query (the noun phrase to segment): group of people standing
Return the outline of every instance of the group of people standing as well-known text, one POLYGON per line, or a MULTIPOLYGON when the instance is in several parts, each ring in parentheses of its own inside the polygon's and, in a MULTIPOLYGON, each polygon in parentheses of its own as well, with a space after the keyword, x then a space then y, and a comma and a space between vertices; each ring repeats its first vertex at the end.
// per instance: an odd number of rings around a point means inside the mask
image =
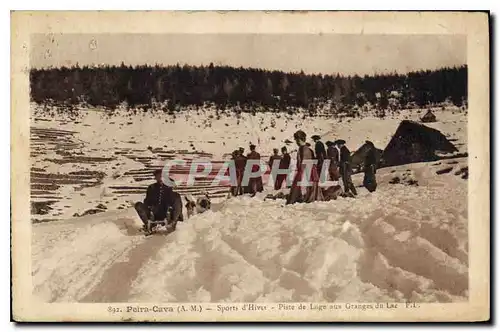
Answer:
MULTIPOLYGON (((290 186, 288 185, 287 174, 278 174, 274 180, 274 190, 280 190, 285 182, 287 187, 291 187, 290 193, 287 200, 287 204, 292 204, 298 202, 308 202, 324 200, 322 189, 319 184, 325 160, 329 160, 327 175, 329 181, 338 181, 342 178, 343 190, 343 196, 357 197, 357 191, 352 181, 351 153, 345 144, 345 140, 328 141, 324 144, 319 135, 314 135, 310 138, 314 141, 314 149, 306 141, 306 133, 300 130, 294 133, 294 140, 298 146, 297 157, 297 171, 290 186), (303 178, 306 167, 306 160, 316 160, 316 164, 312 166, 308 181, 310 185, 304 185, 300 183, 303 178)), ((235 162, 237 185, 230 188, 233 196, 249 193, 254 195, 258 192, 263 191, 262 177, 250 178, 247 186, 242 186, 245 168, 248 160, 260 160, 260 154, 255 151, 256 145, 250 144, 250 153, 245 157, 244 149, 240 148, 232 153, 232 158, 235 162)), ((375 177, 376 165, 375 147, 372 142, 367 141, 368 147, 364 162, 364 168, 365 176, 362 184, 372 193, 376 188, 376 181, 375 177)), ((279 150, 275 148, 268 162, 271 170, 276 160, 279 160, 279 170, 285 170, 290 168, 291 158, 286 147, 282 147, 280 156, 279 150)), ((259 166, 254 164, 252 171, 257 171, 259 166)))
MULTIPOLYGON (((297 171, 292 183, 287 200, 287 205, 299 202, 310 202, 324 200, 323 190, 319 184, 322 170, 325 159, 330 161, 327 175, 330 181, 338 181, 342 178, 345 196, 356 196, 357 192, 351 178, 352 170, 350 160, 351 155, 343 140, 327 141, 325 146, 317 134, 311 137, 315 144, 314 151, 306 141, 306 133, 300 130, 294 133, 294 140, 298 146, 297 157, 297 171), (308 178, 309 185, 301 183, 306 172, 306 160, 315 160, 308 178)), ((177 222, 183 220, 182 209, 182 201, 180 195, 169 186, 163 183, 162 170, 158 169, 153 172, 156 182, 148 186, 144 201, 135 203, 135 208, 146 228, 149 221, 159 221, 164 224, 171 223, 174 229, 177 222)), ((262 176, 248 178, 248 185, 243 185, 244 174, 248 161, 253 161, 251 172, 259 172, 259 162, 261 158, 254 144, 250 144, 250 152, 245 156, 243 147, 233 151, 232 156, 235 165, 237 184, 231 187, 231 195, 236 196, 248 193, 253 195, 263 191, 263 185, 262 176)), ((375 176, 377 161, 374 144, 367 140, 368 148, 364 161, 364 170, 365 176, 362 184, 371 192, 375 190, 377 185, 375 176)), ((291 158, 286 147, 281 147, 281 156, 278 149, 273 149, 273 153, 268 162, 270 169, 279 160, 279 170, 290 170, 291 158)), ((274 190, 282 189, 284 182, 286 187, 290 187, 288 181, 288 174, 278 174, 274 180, 274 190)))
MULTIPOLYGON (((245 157, 244 148, 240 147, 239 149, 232 152, 232 159, 235 164, 237 184, 231 187, 231 195, 236 196, 248 193, 254 195, 258 192, 263 192, 263 182, 261 176, 249 178, 248 185, 243 185, 243 179, 245 170, 248 160, 260 161, 261 157, 259 153, 255 150, 256 148, 255 144, 250 144, 250 151, 245 157)), ((281 147, 282 155, 279 155, 279 149, 274 149, 269 161, 269 166, 272 167, 274 161, 279 159, 279 169, 288 169, 290 165, 291 159, 286 147, 281 147)), ((286 180, 287 176, 286 174, 279 174, 275 180, 274 187, 277 190, 281 188, 286 180)), ((258 171, 258 165, 252 165, 252 172, 258 171)))
MULTIPOLYGON (((343 188, 343 195, 353 197, 357 196, 357 191, 352 181, 352 176, 351 153, 345 144, 346 140, 340 139, 333 142, 329 141, 323 144, 319 135, 314 135, 311 137, 315 144, 313 152, 311 147, 306 141, 306 134, 300 130, 294 134, 294 140, 299 147, 297 155, 297 172, 290 193, 287 200, 287 204, 292 204, 296 202, 308 202, 324 200, 323 193, 319 185, 319 179, 325 160, 329 160, 329 168, 327 173, 330 181, 338 181, 342 178, 343 188), (309 180, 312 184, 304 189, 299 183, 303 176, 305 169, 304 161, 308 159, 316 159, 317 163, 312 168, 309 180), (306 195, 301 195, 304 190, 306 195)), ((364 176, 363 185, 371 192, 375 191, 377 185, 375 176, 377 164, 376 151, 374 144, 370 141, 366 141, 368 148, 365 155, 364 162, 364 176)))
MULTIPOLYGON (((273 154, 270 158, 268 162, 269 167, 272 168, 275 161, 279 159, 279 169, 284 170, 289 169, 291 162, 291 157, 284 145, 281 149, 281 155, 279 155, 279 150, 276 148, 273 149, 273 154)), ((281 189, 284 182, 286 187, 289 185, 286 182, 287 174, 277 174, 274 184, 274 189, 277 190, 281 189)))

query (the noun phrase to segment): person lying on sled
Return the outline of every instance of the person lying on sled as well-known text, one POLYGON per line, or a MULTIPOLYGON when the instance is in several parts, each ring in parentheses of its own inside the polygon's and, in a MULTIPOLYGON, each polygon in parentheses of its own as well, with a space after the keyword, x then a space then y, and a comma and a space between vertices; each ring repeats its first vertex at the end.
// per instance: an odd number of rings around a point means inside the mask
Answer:
MULTIPOLYGON (((172 188, 164 184, 162 178, 162 170, 160 169, 153 172, 156 182, 148 186, 145 198, 143 202, 138 202, 135 204, 135 208, 146 228, 148 221, 164 221, 159 224, 164 225, 168 222, 169 208, 175 209, 175 194, 172 188)), ((181 221, 182 217, 178 219, 181 221)))

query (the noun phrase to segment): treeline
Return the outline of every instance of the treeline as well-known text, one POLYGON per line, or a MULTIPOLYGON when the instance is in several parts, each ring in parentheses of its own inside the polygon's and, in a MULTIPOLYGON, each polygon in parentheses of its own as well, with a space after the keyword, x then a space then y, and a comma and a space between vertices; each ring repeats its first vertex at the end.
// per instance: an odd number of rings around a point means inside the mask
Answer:
POLYGON ((289 73, 250 68, 222 66, 185 66, 127 66, 123 64, 120 66, 79 67, 81 66, 55 68, 31 69, 30 74, 31 100, 40 103, 51 101, 59 103, 75 104, 83 101, 91 105, 113 108, 125 101, 130 106, 150 104, 154 101, 163 103, 169 109, 173 109, 177 106, 200 105, 206 102, 212 102, 222 107, 232 105, 258 105, 278 109, 284 109, 289 106, 310 107, 321 101, 332 100, 340 105, 351 106, 355 105, 362 106, 368 103, 387 108, 389 97, 397 96, 399 104, 403 106, 412 103, 423 106, 448 100, 459 106, 467 99, 467 66, 413 72, 406 74, 388 74, 369 76, 311 75, 303 73, 289 73))

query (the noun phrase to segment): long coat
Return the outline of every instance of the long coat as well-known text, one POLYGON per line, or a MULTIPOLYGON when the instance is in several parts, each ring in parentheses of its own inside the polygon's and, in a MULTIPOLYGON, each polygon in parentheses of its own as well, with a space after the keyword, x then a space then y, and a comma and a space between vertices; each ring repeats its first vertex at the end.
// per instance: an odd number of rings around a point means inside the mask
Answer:
POLYGON ((289 153, 285 153, 284 155, 283 153, 282 159, 280 161, 280 169, 288 169, 290 165, 291 161, 291 158, 289 153))
POLYGON ((173 189, 165 184, 155 183, 148 186, 145 199, 144 200, 144 204, 154 215, 156 219, 160 218, 161 219, 165 218, 169 207, 173 205, 174 198, 173 189))
POLYGON ((307 167, 303 164, 303 160, 314 159, 314 153, 311 148, 304 145, 299 147, 297 155, 297 172, 294 178, 293 182, 287 202, 287 204, 293 204, 297 202, 303 202, 307 203, 315 201, 324 201, 321 188, 319 186, 319 174, 317 169, 317 165, 313 165, 308 181, 312 185, 308 186, 298 185, 302 180, 303 175, 307 167), (306 192, 305 195, 301 195, 304 188, 306 192))
POLYGON ((376 176, 375 177, 376 171, 376 158, 375 151, 374 149, 370 149, 367 153, 365 157, 364 166, 364 175, 363 184, 366 189, 371 192, 375 191, 377 187, 376 176))
POLYGON ((276 160, 280 160, 280 164, 281 162, 282 157, 279 155, 273 155, 271 156, 270 156, 268 164, 270 169, 272 169, 274 161, 276 160))
MULTIPOLYGON (((284 169, 289 169, 290 163, 291 163, 291 159, 290 154, 286 153, 284 153, 280 160, 279 169, 283 170, 284 169)), ((275 183, 275 190, 280 190, 284 182, 287 187, 288 187, 287 178, 287 174, 278 174, 275 183)))
POLYGON ((340 148, 340 162, 341 164, 346 163, 350 163, 350 152, 348 148, 345 145, 340 148))
POLYGON ((329 172, 330 177, 332 181, 338 181, 340 177, 339 166, 339 152, 337 148, 333 146, 329 146, 327 150, 327 157, 330 161, 329 172))
MULTIPOLYGON (((258 177, 249 179, 249 191, 252 193, 258 192, 262 192, 263 190, 263 183, 262 178, 263 177, 259 176, 258 177)), ((255 151, 251 151, 247 156, 248 161, 249 160, 260 160, 260 157, 261 158, 259 153, 255 151)), ((257 165, 253 165, 252 168, 252 172, 256 172, 259 168, 261 166, 257 165)))
POLYGON ((327 156, 324 144, 320 141, 317 141, 315 144, 315 156, 318 161, 318 173, 322 174, 321 173, 322 167, 323 167, 323 163, 327 156))
POLYGON ((347 193, 351 192, 352 194, 357 195, 357 192, 351 178, 352 170, 350 162, 350 151, 345 145, 340 148, 340 170, 344 186, 344 192, 347 193))

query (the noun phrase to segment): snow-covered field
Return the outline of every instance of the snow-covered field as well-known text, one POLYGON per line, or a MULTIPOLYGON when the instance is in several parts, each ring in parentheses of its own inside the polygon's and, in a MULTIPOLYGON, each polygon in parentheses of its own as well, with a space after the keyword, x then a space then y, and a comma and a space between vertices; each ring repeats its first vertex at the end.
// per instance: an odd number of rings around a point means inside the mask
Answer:
MULTIPOLYGON (((407 118, 417 120, 421 113, 406 111, 393 118, 380 119, 372 117, 339 121, 335 119, 271 114, 241 115, 221 114, 218 120, 214 111, 177 115, 141 113, 129 118, 119 114, 108 118, 100 111, 84 110, 78 120, 70 120, 65 116, 47 117, 33 107, 32 142, 32 195, 33 201, 55 200, 45 215, 34 215, 32 253, 34 293, 47 301, 66 302, 150 302, 169 301, 192 302, 204 301, 271 302, 300 301, 400 301, 433 302, 467 301, 468 294, 467 181, 460 176, 461 169, 467 166, 467 158, 461 158, 385 168, 376 173, 380 188, 371 194, 361 187, 357 199, 341 198, 334 201, 284 206, 284 200, 264 200, 266 192, 256 196, 225 199, 227 188, 210 188, 207 180, 202 180, 193 187, 178 187, 180 193, 221 192, 213 210, 193 217, 178 226, 178 230, 167 236, 157 235, 146 238, 138 233, 139 221, 129 203, 142 199, 145 186, 151 182, 150 169, 170 158, 195 158, 200 156, 219 161, 227 159, 226 154, 240 146, 247 148, 249 142, 257 144, 260 154, 267 157, 274 147, 282 147, 298 128, 310 135, 321 134, 324 140, 344 138, 352 152, 368 138, 379 148, 384 148, 401 120, 407 118), (100 204, 105 205, 106 212, 78 217, 72 217, 100 204)), ((463 152, 467 151, 467 116, 457 111, 437 111, 438 122, 427 125, 442 131, 463 152)), ((361 185, 362 174, 353 176, 355 185, 361 185)))
MULTIPOLYGON (((40 106, 32 105, 31 147, 31 178, 32 200, 43 203, 50 202, 49 208, 41 213, 33 212, 33 222, 40 222, 69 218, 95 209, 101 203, 108 210, 128 208, 134 201, 141 200, 147 186, 152 180, 152 169, 161 167, 171 159, 185 159, 189 163, 171 176, 176 179, 184 179, 190 160, 202 158, 215 161, 211 177, 197 180, 193 186, 185 187, 181 184, 178 189, 180 193, 198 195, 205 191, 209 192, 214 199, 227 197, 227 188, 223 186, 211 186, 213 177, 224 160, 228 160, 231 152, 241 146, 248 152, 249 142, 257 144, 257 150, 266 162, 273 148, 287 146, 294 159, 295 143, 285 144, 286 140, 293 141, 293 133, 300 128, 309 135, 320 134, 324 141, 344 138, 350 150, 355 152, 368 138, 380 149, 384 149, 402 119, 418 120, 423 112, 403 111, 396 116, 383 119, 370 116, 359 119, 345 119, 341 121, 331 117, 304 118, 304 112, 295 115, 270 113, 240 114, 219 112, 219 120, 215 110, 209 109, 178 113, 175 117, 161 111, 150 113, 140 111, 135 115, 117 111, 114 115, 110 116, 101 111, 92 109, 81 109, 78 118, 72 118, 64 113, 50 117, 40 106)), ((446 134, 461 152, 467 152, 466 115, 458 110, 435 111, 439 122, 427 124, 446 134)))

